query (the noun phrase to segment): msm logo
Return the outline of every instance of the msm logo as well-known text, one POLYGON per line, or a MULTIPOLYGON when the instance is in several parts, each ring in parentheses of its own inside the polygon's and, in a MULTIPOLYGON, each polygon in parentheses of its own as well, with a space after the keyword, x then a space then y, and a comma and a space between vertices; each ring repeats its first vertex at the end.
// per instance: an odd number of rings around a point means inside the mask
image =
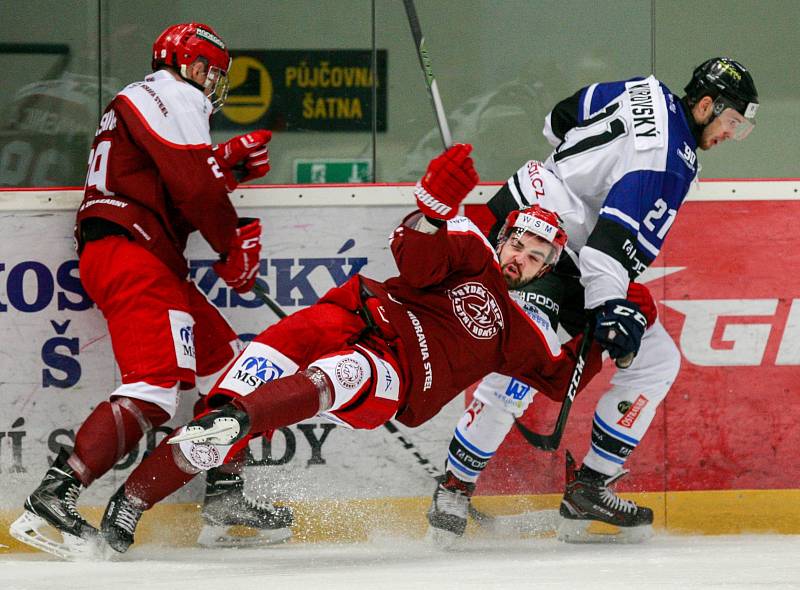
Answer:
POLYGON ((281 367, 266 357, 260 357, 252 356, 247 358, 242 362, 241 369, 236 370, 234 378, 252 387, 256 387, 262 383, 279 378, 283 375, 284 371, 281 367))
POLYGON ((185 326, 180 329, 179 333, 181 341, 185 344, 190 345, 194 344, 193 335, 193 326, 185 326))
POLYGON ((184 354, 190 357, 195 357, 193 326, 184 326, 179 331, 179 337, 181 341, 182 349, 184 354))

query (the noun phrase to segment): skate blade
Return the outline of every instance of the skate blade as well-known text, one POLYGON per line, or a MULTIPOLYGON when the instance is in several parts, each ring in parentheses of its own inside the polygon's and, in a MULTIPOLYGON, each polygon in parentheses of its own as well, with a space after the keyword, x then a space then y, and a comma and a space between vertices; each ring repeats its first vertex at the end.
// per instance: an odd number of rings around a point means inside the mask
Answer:
POLYGON ((226 526, 204 525, 197 540, 198 545, 208 548, 248 548, 268 546, 286 542, 291 538, 293 533, 290 528, 270 529, 258 529, 241 526, 226 526))
POLYGON ((27 545, 68 561, 104 559, 105 555, 97 539, 83 539, 72 534, 60 531, 51 526, 47 521, 27 510, 9 526, 9 532, 13 538, 27 545), (60 536, 61 540, 57 540, 56 536, 60 536))
POLYGON ((182 433, 177 434, 168 440, 168 444, 177 444, 186 441, 196 441, 200 444, 210 444, 223 445, 228 443, 223 441, 227 438, 231 440, 234 436, 227 436, 223 438, 222 435, 235 431, 238 428, 232 424, 223 424, 215 425, 207 429, 200 427, 185 427, 182 433))
POLYGON ((424 539, 425 543, 431 547, 441 550, 451 550, 456 549, 463 543, 463 537, 449 531, 429 526, 424 539))
POLYGON ((568 543, 630 544, 641 543, 651 538, 653 534, 652 525, 645 525, 633 527, 619 527, 592 520, 577 520, 561 518, 556 535, 559 540, 568 543))

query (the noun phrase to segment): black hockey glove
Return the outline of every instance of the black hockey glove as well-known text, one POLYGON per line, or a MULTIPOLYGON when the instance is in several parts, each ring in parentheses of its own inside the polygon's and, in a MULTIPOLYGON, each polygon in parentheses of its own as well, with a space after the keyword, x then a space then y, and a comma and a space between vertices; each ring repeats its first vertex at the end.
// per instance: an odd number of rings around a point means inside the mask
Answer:
POLYGON ((648 324, 647 319, 637 304, 626 299, 614 299, 605 302, 602 307, 596 309, 594 338, 610 355, 614 359, 621 359, 629 355, 635 356, 639 349, 644 332, 648 324))

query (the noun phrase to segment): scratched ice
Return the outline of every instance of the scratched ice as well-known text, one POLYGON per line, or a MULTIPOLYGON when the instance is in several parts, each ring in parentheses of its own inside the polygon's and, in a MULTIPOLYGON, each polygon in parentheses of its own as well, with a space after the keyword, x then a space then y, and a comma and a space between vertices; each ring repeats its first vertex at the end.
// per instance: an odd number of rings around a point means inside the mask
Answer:
POLYGON ((457 551, 439 552, 417 539, 382 537, 355 544, 291 544, 259 550, 221 550, 179 549, 151 546, 135 547, 118 562, 63 563, 41 554, 3 555, 0 547, 0 587, 4 590, 95 590, 120 589, 218 590, 222 588, 358 588, 388 590, 412 588, 471 589, 514 588, 592 588, 637 589, 658 588, 703 589, 800 588, 800 536, 771 535, 700 537, 658 535, 646 544, 632 546, 564 545, 553 539, 469 539, 457 551))

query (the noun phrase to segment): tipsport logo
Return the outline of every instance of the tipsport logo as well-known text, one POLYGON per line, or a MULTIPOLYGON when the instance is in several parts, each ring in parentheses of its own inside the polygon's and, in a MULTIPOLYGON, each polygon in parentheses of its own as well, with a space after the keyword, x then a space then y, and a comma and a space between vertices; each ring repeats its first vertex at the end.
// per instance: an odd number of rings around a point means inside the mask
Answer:
POLYGON ((235 371, 234 378, 239 381, 251 387, 256 387, 266 382, 280 378, 284 374, 285 370, 268 358, 255 356, 244 358, 240 368, 235 371))

